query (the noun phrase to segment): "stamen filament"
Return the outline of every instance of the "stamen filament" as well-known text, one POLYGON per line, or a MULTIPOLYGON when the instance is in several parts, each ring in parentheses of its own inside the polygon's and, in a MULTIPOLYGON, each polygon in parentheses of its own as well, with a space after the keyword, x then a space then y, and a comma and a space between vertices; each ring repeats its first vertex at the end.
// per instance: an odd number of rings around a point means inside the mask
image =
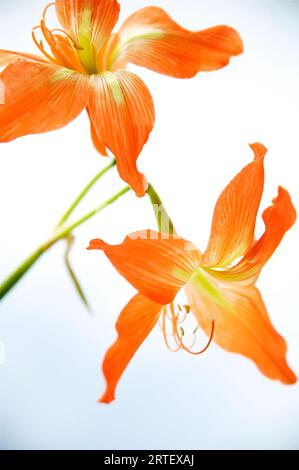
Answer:
MULTIPOLYGON (((170 346, 168 339, 170 337, 174 337, 174 330, 171 335, 167 334, 166 323, 167 311, 167 307, 165 307, 163 311, 162 318, 162 323, 161 327, 163 334, 164 341, 166 345, 167 348, 172 352, 178 352, 181 348, 181 341, 179 345, 175 338, 177 346, 175 349, 170 346)), ((173 324, 172 322, 172 326, 173 328, 173 324)))
POLYGON ((42 29, 40 25, 36 26, 32 29, 32 37, 35 44, 38 48, 45 56, 50 62, 55 63, 56 63, 54 58, 49 54, 48 54, 43 45, 42 39, 40 42, 39 42, 36 37, 35 32, 38 29, 42 29))
POLYGON ((46 14, 49 8, 54 5, 55 7, 55 2, 52 2, 47 5, 46 6, 43 12, 42 17, 45 22, 46 17, 46 14))
POLYGON ((82 47, 78 44, 76 42, 67 32, 62 29, 58 28, 55 28, 50 31, 52 35, 53 32, 58 32, 62 33, 70 40, 74 47, 78 50, 84 50, 83 47, 82 47))
POLYGON ((204 353, 209 347, 213 339, 215 327, 215 322, 216 321, 212 320, 212 325, 210 337, 208 342, 206 346, 201 350, 197 352, 195 352, 191 350, 193 346, 192 344, 192 347, 190 349, 185 347, 183 343, 182 346, 182 347, 184 350, 192 355, 200 355, 204 353))
POLYGON ((180 317, 180 313, 183 309, 178 306, 179 313, 176 314, 173 302, 172 303, 164 307, 163 312, 161 318, 162 322, 160 324, 163 333, 164 341, 168 349, 172 352, 177 352, 181 349, 193 355, 199 355, 204 353, 209 347, 213 339, 215 326, 215 320, 212 321, 212 325, 211 332, 209 340, 207 344, 202 350, 198 351, 194 351, 192 350, 195 345, 196 339, 196 334, 198 330, 199 325, 194 329, 193 334, 193 340, 191 345, 187 347, 184 343, 185 331, 181 325, 185 320, 188 314, 191 310, 189 306, 183 306, 185 312, 182 319, 180 317), (168 339, 172 337, 177 347, 175 348, 171 347, 168 339), (171 332, 167 332, 167 320, 170 322, 171 332))

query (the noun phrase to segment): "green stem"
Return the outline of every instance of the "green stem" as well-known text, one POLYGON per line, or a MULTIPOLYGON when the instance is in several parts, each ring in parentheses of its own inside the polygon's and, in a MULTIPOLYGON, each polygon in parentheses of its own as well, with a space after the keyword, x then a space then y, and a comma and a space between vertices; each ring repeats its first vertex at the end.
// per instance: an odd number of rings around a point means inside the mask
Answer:
POLYGON ((70 216, 85 196, 98 180, 103 176, 111 169, 116 165, 116 160, 113 160, 110 164, 98 173, 88 184, 78 196, 69 208, 62 217, 58 223, 57 226, 58 227, 64 224, 65 222, 70 216))
POLYGON ((56 228, 52 237, 31 254, 0 286, 0 301, 5 296, 30 269, 37 260, 57 242, 73 232, 73 230, 77 228, 110 205, 122 196, 130 191, 130 187, 128 185, 102 204, 76 221, 66 226, 60 226, 56 228))
MULTIPOLYGON (((115 160, 93 178, 76 199, 60 220, 51 238, 41 245, 9 276, 8 276, 0 286, 0 301, 6 295, 31 268, 40 257, 59 241, 69 235, 77 228, 103 210, 125 194, 130 191, 130 187, 126 186, 121 190, 102 204, 86 214, 73 223, 65 224, 71 214, 91 188, 105 173, 115 166, 115 160)), ((160 231, 173 235, 177 233, 173 223, 166 210, 158 194, 152 185, 150 184, 147 192, 152 204, 160 231)))
MULTIPOLYGON (((69 234, 73 232, 73 230, 77 228, 107 207, 113 203, 122 196, 129 192, 131 188, 128 185, 121 190, 102 204, 91 211, 76 221, 72 223, 65 227, 58 227, 54 233, 54 243, 64 238, 69 234)), ((0 292, 1 294, 1 289, 0 292)))
POLYGON ((166 233, 170 235, 176 235, 177 233, 173 223, 164 206, 160 197, 152 185, 150 184, 148 188, 147 193, 151 201, 157 222, 158 226, 160 232, 166 233))
POLYGON ((46 245, 42 245, 28 257, 12 274, 8 276, 5 280, 0 286, 0 299, 2 299, 17 283, 26 273, 35 262, 41 257, 43 253, 49 249, 51 245, 46 248, 46 245))

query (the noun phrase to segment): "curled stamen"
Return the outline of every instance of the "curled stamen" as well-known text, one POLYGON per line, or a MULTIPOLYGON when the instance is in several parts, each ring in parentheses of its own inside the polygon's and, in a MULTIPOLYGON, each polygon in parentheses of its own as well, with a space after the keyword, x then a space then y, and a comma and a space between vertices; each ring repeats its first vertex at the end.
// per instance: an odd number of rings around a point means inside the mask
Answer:
POLYGON ((46 6, 43 12, 42 17, 45 22, 47 12, 50 7, 54 5, 55 7, 55 2, 52 2, 47 5, 46 6))
POLYGON ((168 320, 172 322, 175 318, 175 320, 177 319, 179 314, 177 316, 174 309, 174 305, 172 304, 169 305, 169 306, 165 308, 166 316, 168 320))
POLYGON ((177 320, 177 324, 181 324, 182 323, 186 320, 187 314, 185 313, 180 319, 178 315, 176 318, 177 320))
POLYGON ((49 8, 53 5, 55 5, 55 1, 47 5, 43 12, 42 19, 40 25, 40 27, 44 36, 50 47, 55 57, 58 55, 60 59, 63 59, 60 55, 59 51, 57 49, 57 41, 53 33, 54 32, 56 31, 64 34, 70 41, 75 48, 79 50, 81 48, 67 32, 60 28, 56 28, 51 30, 48 29, 46 25, 46 15, 49 8))
POLYGON ((55 59, 49 54, 48 54, 43 45, 42 39, 41 41, 38 41, 36 37, 35 32, 38 29, 42 29, 40 25, 37 26, 35 26, 32 30, 32 37, 35 44, 38 48, 45 56, 50 62, 54 62, 55 64, 55 59))
POLYGON ((78 50, 83 50, 85 49, 78 44, 76 42, 67 32, 59 28, 55 28, 55 29, 50 30, 51 34, 55 32, 59 32, 64 34, 70 41, 74 47, 78 50))
MULTIPOLYGON (((163 310, 162 317, 162 323, 161 327, 163 334, 164 341, 166 345, 167 348, 172 352, 177 352, 181 349, 182 341, 178 341, 178 339, 175 334, 173 322, 172 325, 172 334, 167 334, 166 323, 166 319, 168 315, 167 308, 166 306, 163 310), (176 348, 172 348, 170 344, 168 339, 169 337, 173 337, 177 346, 176 348)), ((171 307, 170 310, 172 310, 171 307)))
POLYGON ((193 334, 193 340, 191 345, 187 346, 184 342, 185 334, 185 330, 182 326, 183 321, 185 320, 188 314, 186 313, 192 311, 185 307, 189 306, 182 306, 185 311, 184 318, 180 320, 180 313, 176 314, 174 305, 173 303, 164 307, 161 318, 160 326, 162 330, 165 343, 168 349, 172 352, 176 352, 182 349, 190 354, 195 355, 199 355, 204 353, 209 347, 213 339, 215 326, 215 320, 212 321, 212 325, 211 332, 209 340, 207 344, 202 350, 198 351, 193 351, 196 341, 196 335, 199 328, 199 325, 194 329, 193 334), (170 339, 171 337, 175 345, 174 349, 170 344, 170 339), (167 327, 167 319, 170 326, 167 327))
POLYGON ((174 305, 173 304, 169 306, 169 309, 167 309, 166 310, 166 315, 169 321, 173 322, 174 321, 178 324, 182 324, 185 320, 187 316, 188 312, 186 310, 184 305, 183 307, 179 304, 176 305, 176 306, 178 310, 177 314, 174 309, 174 305), (169 310, 171 311, 169 312, 168 310, 169 310))
POLYGON ((213 339, 215 327, 215 320, 212 320, 212 326, 209 340, 206 346, 201 350, 197 352, 195 352, 191 350, 193 346, 191 348, 187 348, 184 344, 182 344, 182 348, 187 352, 193 355, 200 355, 204 353, 209 347, 213 339))

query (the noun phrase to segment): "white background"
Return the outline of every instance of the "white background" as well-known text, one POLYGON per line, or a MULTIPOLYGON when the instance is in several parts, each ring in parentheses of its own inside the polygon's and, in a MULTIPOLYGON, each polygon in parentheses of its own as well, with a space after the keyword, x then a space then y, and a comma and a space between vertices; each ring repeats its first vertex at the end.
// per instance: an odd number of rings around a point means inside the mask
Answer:
MULTIPOLYGON (((115 337, 114 326, 118 313, 134 292, 100 253, 84 250, 91 238, 99 237, 111 242, 118 242, 128 233, 137 229, 156 227, 148 199, 139 200, 130 194, 79 230, 72 260, 93 308, 93 318, 89 317, 75 293, 62 261, 63 244, 53 248, 9 295, 1 305, 0 338, 5 347, 5 362, 0 368, 0 444, 2 449, 19 448, 145 449, 192 448, 298 448, 299 385, 288 387, 264 378, 252 363, 244 358, 224 352, 214 345, 202 357, 191 357, 184 353, 172 354, 167 351, 158 327, 134 358, 118 388, 118 400, 112 405, 106 406, 95 403, 104 386, 100 365, 104 353, 115 337)), ((248 142, 260 141, 270 149, 266 161, 266 185, 262 208, 268 207, 280 184, 289 190, 298 209, 299 107, 298 79, 299 5, 298 0, 154 0, 122 1, 121 21, 136 9, 153 3, 164 8, 182 25, 193 30, 224 23, 239 29, 245 43, 245 54, 233 60, 230 66, 218 72, 202 74, 191 80, 176 80, 132 67, 143 78, 153 94, 157 116, 156 127, 139 159, 139 167, 159 191, 180 233, 194 242, 203 250, 208 238, 213 207, 220 192, 228 182, 252 157, 248 142)), ((95 152, 90 141, 87 117, 84 112, 74 123, 59 131, 38 136, 30 136, 0 147, 1 252, 0 275, 2 279, 47 236, 61 214, 83 186, 106 162, 95 152)), ((298 223, 289 233, 263 272, 258 283, 274 324, 288 341, 288 362, 299 374, 298 223)), ((0 48, 35 52, 29 32, 39 21, 44 2, 35 0, 0 0, 0 48)), ((79 209, 79 214, 103 201, 124 185, 114 172, 99 183, 79 209)))

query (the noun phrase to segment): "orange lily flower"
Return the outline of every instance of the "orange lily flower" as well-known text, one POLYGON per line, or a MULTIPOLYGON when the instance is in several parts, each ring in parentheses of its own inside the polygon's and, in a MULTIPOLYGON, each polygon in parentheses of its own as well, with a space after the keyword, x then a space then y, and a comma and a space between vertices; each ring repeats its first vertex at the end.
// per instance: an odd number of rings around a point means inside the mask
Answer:
POLYGON ((260 293, 255 284, 263 267, 275 251, 285 234, 296 221, 296 213, 287 190, 279 187, 277 196, 263 214, 265 233, 256 241, 254 237, 255 225, 264 185, 264 168, 263 163, 266 150, 260 143, 252 146, 255 156, 254 161, 246 166, 229 184, 218 199, 215 209, 208 246, 203 255, 193 244, 177 236, 170 236, 149 230, 130 234, 121 245, 111 246, 100 240, 91 241, 89 249, 102 249, 114 266, 138 291, 121 313, 116 326, 118 334, 117 340, 107 353, 102 367, 108 386, 100 401, 108 404, 114 399, 116 386, 128 363, 160 318, 165 339, 168 343, 167 322, 170 322, 172 334, 178 349, 185 349, 193 354, 193 349, 184 345, 184 331, 181 325, 188 313, 192 312, 198 325, 211 337, 219 346, 228 351, 241 354, 252 360, 264 375, 272 379, 277 379, 286 384, 296 383, 296 377, 286 362, 286 342, 272 326, 260 293), (175 298, 183 287, 189 303, 184 308, 175 305, 175 298), (183 317, 178 313, 185 309, 183 317))
POLYGON ((226 26, 218 26, 199 32, 191 32, 179 27, 162 9, 155 7, 142 8, 129 18, 115 35, 111 33, 118 19, 120 7, 117 0, 57 0, 50 5, 55 5, 58 19, 62 27, 51 30, 46 26, 46 16, 49 4, 44 11, 40 25, 33 29, 32 36, 43 57, 22 53, 0 50, 0 66, 7 66, 0 77, 5 89, 5 104, 0 106, 0 142, 7 142, 24 135, 57 130, 76 118, 85 107, 90 118, 92 139, 98 151, 105 156, 107 148, 115 155, 120 176, 133 188, 138 196, 143 196, 148 186, 145 178, 137 169, 137 159, 154 126, 155 112, 151 94, 141 79, 125 69, 129 62, 177 78, 191 78, 200 71, 216 70, 228 64, 231 57, 240 54, 243 50, 242 40, 235 30, 226 26), (38 41, 36 37, 36 29, 41 30, 44 40, 38 41))

